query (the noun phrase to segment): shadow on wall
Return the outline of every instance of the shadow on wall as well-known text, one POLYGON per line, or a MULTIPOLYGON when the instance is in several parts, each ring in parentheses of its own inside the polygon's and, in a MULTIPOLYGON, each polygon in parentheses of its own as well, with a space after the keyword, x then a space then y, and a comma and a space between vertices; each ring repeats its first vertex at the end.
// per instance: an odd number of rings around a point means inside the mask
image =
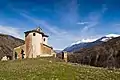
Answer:
POLYGON ((15 52, 14 59, 18 59, 18 58, 22 59, 26 58, 23 56, 25 56, 24 51, 22 48, 20 53, 15 52))

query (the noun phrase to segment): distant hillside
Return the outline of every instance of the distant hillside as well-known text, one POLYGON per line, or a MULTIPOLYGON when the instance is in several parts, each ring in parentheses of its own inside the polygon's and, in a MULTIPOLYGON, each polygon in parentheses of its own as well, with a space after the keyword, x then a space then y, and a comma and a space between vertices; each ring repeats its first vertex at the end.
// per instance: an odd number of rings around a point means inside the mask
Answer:
POLYGON ((5 55, 10 56, 11 56, 12 59, 13 48, 14 49, 16 47, 21 45, 24 44, 24 40, 19 39, 9 35, 1 34, 0 35, 0 60, 3 56, 7 56, 5 55))
POLYGON ((116 37, 120 36, 120 35, 114 34, 108 34, 110 35, 106 35, 98 39, 92 39, 84 40, 84 39, 75 43, 74 43, 70 46, 64 49, 63 51, 72 52, 78 51, 79 50, 83 48, 88 48, 92 47, 96 45, 98 45, 111 39, 115 37, 116 37))
POLYGON ((110 67, 114 68, 112 67, 119 67, 120 69, 120 37, 115 38, 111 39, 110 40, 99 45, 94 46, 86 49, 86 48, 78 50, 80 51, 73 52, 75 53, 70 55, 72 56, 69 56, 69 58, 71 62, 75 62, 83 64, 86 64, 94 66, 108 67, 112 68, 110 67))
POLYGON ((55 50, 56 53, 61 53, 61 50, 55 50))

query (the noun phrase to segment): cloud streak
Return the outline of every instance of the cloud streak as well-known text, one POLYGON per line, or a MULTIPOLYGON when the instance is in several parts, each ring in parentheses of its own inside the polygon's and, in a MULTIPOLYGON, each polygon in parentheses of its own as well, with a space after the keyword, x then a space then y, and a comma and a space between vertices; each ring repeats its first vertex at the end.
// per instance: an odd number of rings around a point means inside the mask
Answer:
MULTIPOLYGON (((95 28, 99 23, 100 25, 100 20, 105 12, 107 11, 107 7, 105 3, 104 5, 103 3, 102 8, 100 11, 96 11, 90 12, 87 18, 86 17, 87 21, 87 24, 86 22, 82 22, 78 24, 86 24, 81 31, 84 35, 85 33, 86 35, 87 31, 88 33, 91 28, 95 28)), ((93 31, 92 33, 94 33, 93 31)))
POLYGON ((90 12, 88 16, 86 17, 85 21, 82 20, 79 22, 78 21, 77 3, 73 1, 74 2, 72 2, 68 5, 67 6, 66 8, 65 6, 65 10, 68 9, 68 12, 64 11, 64 9, 59 10, 63 13, 59 13, 61 17, 62 22, 61 20, 60 23, 63 22, 61 23, 66 23, 66 24, 70 23, 70 25, 74 24, 74 25, 78 24, 76 25, 84 26, 83 28, 79 30, 74 30, 76 31, 72 30, 72 31, 62 29, 62 28, 59 27, 61 26, 52 25, 45 20, 39 19, 29 15, 25 13, 20 12, 20 15, 29 20, 34 24, 36 25, 40 25, 42 29, 46 31, 45 32, 50 35, 50 40, 49 38, 50 45, 51 43, 53 47, 58 49, 65 48, 67 45, 79 40, 84 39, 91 38, 95 38, 99 36, 96 36, 95 32, 91 30, 93 28, 97 26, 100 22, 100 20, 102 16, 105 12, 107 9, 106 5, 102 7, 102 9, 100 11, 96 12, 97 11, 90 12), (83 21, 84 22, 80 22, 82 21, 83 21), (78 23, 76 23, 77 21, 78 23))
POLYGON ((62 49, 66 47, 67 46, 69 46, 67 45, 72 43, 70 42, 74 42, 81 39, 80 38, 79 36, 81 36, 75 32, 77 31, 73 32, 75 31, 67 31, 58 27, 59 26, 55 26, 50 24, 44 20, 37 19, 28 15, 24 13, 20 13, 20 15, 31 21, 36 25, 38 25, 39 24, 47 33, 48 34, 50 35, 50 39, 49 40, 50 44, 52 44, 53 45, 55 49, 61 49, 62 47, 62 49))
POLYGON ((76 24, 80 25, 84 25, 90 23, 88 22, 79 22, 76 24))
POLYGON ((38 19, 35 18, 24 13, 20 13, 20 15, 34 23, 36 25, 38 25, 39 24, 44 31, 45 29, 45 33, 46 31, 49 36, 50 34, 50 38, 49 41, 51 45, 52 43, 52 46, 56 49, 63 49, 69 45, 70 44, 74 42, 82 39, 86 39, 91 38, 89 39, 93 38, 97 38, 99 36, 92 35, 91 37, 91 33, 95 33, 93 31, 91 32, 90 33, 89 29, 97 25, 98 23, 98 21, 94 22, 96 21, 90 22, 80 22, 79 25, 83 25, 85 26, 82 30, 78 31, 80 30, 75 31, 77 30, 74 31, 73 29, 72 31, 66 30, 63 29, 58 26, 52 25, 44 20, 38 19))
POLYGON ((20 29, 18 28, 16 28, 8 26, 4 26, 0 25, 0 33, 5 34, 11 35, 16 37, 19 38, 23 39, 23 38, 20 34, 20 29))

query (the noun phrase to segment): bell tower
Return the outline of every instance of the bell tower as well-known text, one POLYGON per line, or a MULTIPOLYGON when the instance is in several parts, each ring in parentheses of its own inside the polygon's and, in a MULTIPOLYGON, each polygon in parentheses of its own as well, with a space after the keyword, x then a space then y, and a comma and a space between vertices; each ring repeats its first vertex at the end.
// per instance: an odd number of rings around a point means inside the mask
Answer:
POLYGON ((41 49, 40 46, 41 48, 40 43, 43 43, 43 36, 42 38, 43 33, 40 31, 42 31, 41 28, 37 28, 37 29, 25 32, 25 46, 26 50, 25 54, 26 52, 26 57, 31 58, 35 58, 41 54, 40 52, 42 51, 39 49, 41 49))

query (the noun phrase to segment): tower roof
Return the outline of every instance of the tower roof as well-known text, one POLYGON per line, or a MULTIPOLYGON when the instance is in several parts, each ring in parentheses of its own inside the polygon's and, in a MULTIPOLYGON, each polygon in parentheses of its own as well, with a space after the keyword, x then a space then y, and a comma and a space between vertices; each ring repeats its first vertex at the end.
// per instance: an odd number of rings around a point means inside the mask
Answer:
POLYGON ((38 28, 34 29, 40 32, 42 32, 42 29, 40 27, 36 27, 38 28))
POLYGON ((41 34, 42 34, 43 37, 50 37, 44 33, 40 27, 37 28, 29 31, 24 32, 26 37, 29 33, 35 32, 41 34))

